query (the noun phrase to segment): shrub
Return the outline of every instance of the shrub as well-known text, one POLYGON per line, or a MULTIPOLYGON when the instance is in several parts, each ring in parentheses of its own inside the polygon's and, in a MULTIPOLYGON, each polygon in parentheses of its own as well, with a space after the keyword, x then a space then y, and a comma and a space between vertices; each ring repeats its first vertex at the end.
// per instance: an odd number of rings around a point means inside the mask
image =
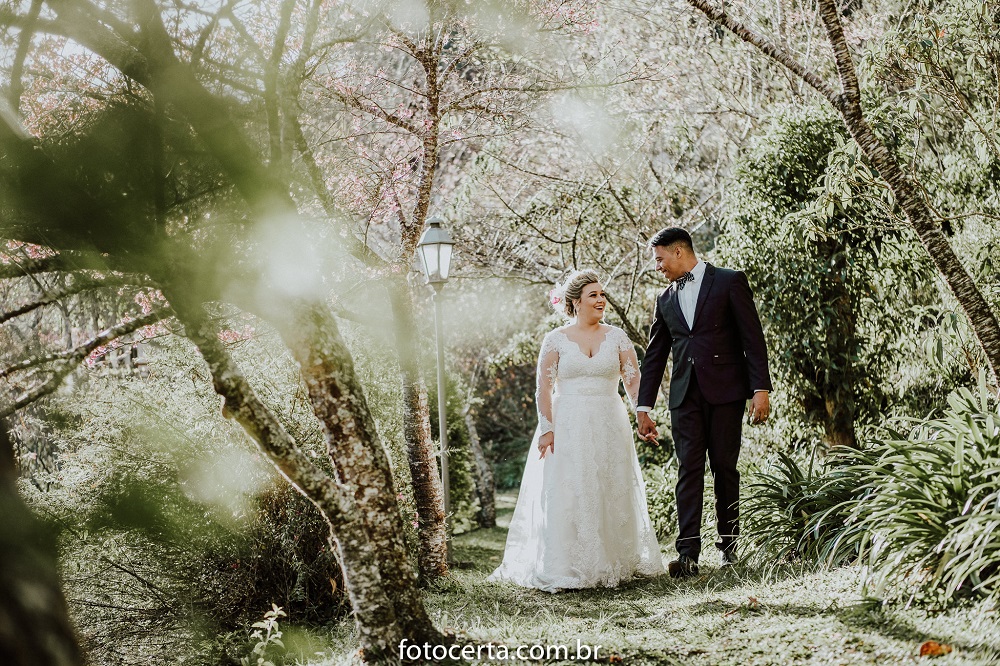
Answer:
POLYGON ((912 306, 937 302, 930 263, 911 232, 885 215, 877 203, 882 189, 859 185, 853 173, 864 166, 845 140, 843 124, 829 109, 815 106, 781 106, 753 138, 735 166, 734 179, 727 189, 724 234, 717 239, 716 253, 723 264, 744 270, 753 288, 769 345, 775 383, 788 387, 789 406, 805 424, 821 428, 829 446, 856 445, 858 427, 878 422, 891 395, 900 358, 909 352, 906 338, 913 332, 912 306))
POLYGON ((973 593, 1000 600, 1000 415, 991 392, 982 381, 978 394, 962 388, 948 396, 949 407, 940 417, 924 420, 895 417, 880 428, 881 436, 864 449, 840 451, 814 470, 812 464, 805 468, 791 456, 781 454, 771 467, 755 474, 742 505, 744 539, 749 557, 761 562, 795 559, 831 567, 859 557, 864 566, 865 591, 877 596, 909 595, 909 599, 944 604, 973 593))
POLYGON ((878 596, 899 587, 913 598, 945 603, 967 593, 979 593, 995 599, 1000 598, 1000 492, 1000 415, 984 383, 977 394, 962 388, 948 397, 949 408, 941 417, 923 422, 911 419, 898 419, 885 428, 886 437, 867 452, 855 454, 857 467, 865 474, 857 497, 849 503, 851 509, 843 541, 856 543, 865 565, 865 588, 878 596))
POLYGON ((749 560, 763 563, 791 560, 839 564, 856 558, 856 550, 838 540, 845 528, 845 520, 851 508, 846 504, 856 496, 861 472, 847 463, 839 456, 832 456, 816 468, 814 458, 805 467, 788 454, 779 452, 774 462, 766 468, 753 471, 741 507, 743 555, 749 560))

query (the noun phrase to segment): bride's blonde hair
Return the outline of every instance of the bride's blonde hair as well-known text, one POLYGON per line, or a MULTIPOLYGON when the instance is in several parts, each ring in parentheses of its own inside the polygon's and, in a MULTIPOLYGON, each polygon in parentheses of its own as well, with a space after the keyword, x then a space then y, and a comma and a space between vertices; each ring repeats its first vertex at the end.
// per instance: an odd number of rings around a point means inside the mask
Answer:
POLYGON ((586 285, 601 282, 600 278, 596 271, 589 269, 580 269, 572 272, 550 292, 550 305, 558 312, 572 318, 577 315, 572 301, 581 299, 583 289, 586 285))

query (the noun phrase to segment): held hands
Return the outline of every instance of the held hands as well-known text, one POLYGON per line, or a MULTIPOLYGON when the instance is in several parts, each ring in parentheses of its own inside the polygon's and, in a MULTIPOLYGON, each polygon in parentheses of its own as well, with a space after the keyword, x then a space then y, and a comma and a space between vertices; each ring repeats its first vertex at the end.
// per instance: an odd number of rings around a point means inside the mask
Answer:
POLYGON ((540 459, 544 458, 547 450, 554 453, 554 433, 551 431, 540 436, 538 444, 538 448, 540 452, 540 459))
POLYGON ((767 421, 770 412, 769 395, 768 391, 757 391, 754 394, 747 413, 747 423, 751 425, 755 425, 763 423, 767 421))
POLYGON ((639 437, 646 442, 655 445, 659 444, 658 440, 659 436, 658 431, 655 424, 649 416, 648 412, 642 411, 637 413, 637 422, 639 437))

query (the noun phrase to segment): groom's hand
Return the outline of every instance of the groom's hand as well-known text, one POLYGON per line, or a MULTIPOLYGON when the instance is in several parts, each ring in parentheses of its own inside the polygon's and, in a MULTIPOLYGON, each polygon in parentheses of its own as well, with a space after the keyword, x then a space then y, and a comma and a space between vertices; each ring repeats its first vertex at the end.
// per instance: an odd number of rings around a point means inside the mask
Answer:
POLYGON ((652 443, 657 446, 659 435, 655 424, 649 416, 649 413, 645 411, 637 412, 637 421, 639 437, 648 443, 652 443))
POLYGON ((748 420, 751 425, 763 423, 768 419, 770 411, 769 398, 769 393, 766 391, 756 391, 753 396, 750 406, 748 408, 748 420))

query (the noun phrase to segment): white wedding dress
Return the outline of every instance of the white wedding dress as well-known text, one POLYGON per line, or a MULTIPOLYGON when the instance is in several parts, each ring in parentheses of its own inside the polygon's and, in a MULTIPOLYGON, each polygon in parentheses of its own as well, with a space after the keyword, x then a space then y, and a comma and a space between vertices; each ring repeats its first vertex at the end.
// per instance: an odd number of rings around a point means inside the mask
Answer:
POLYGON ((539 356, 536 400, 540 422, 532 441, 501 565, 487 578, 552 592, 562 589, 613 586, 638 574, 656 575, 664 572, 659 547, 649 519, 645 490, 634 446, 630 418, 617 389, 621 379, 634 409, 640 380, 634 348, 623 330, 605 325, 606 338, 591 358, 559 328, 545 335, 539 356), (555 449, 540 460, 537 446, 540 435, 553 429, 555 449))

